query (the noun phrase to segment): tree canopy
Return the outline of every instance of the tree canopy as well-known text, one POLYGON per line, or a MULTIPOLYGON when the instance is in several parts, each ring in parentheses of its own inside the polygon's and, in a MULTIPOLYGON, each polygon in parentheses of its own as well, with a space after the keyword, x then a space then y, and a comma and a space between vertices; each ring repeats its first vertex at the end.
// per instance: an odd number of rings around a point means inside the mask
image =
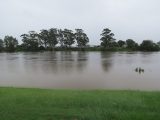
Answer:
POLYGON ((34 51, 38 50, 38 46, 42 43, 39 41, 38 35, 35 31, 31 31, 27 34, 23 34, 21 35, 23 43, 22 42, 22 46, 23 50, 28 51, 34 51))
POLYGON ((9 52, 14 52, 15 51, 18 44, 18 40, 15 38, 11 36, 5 36, 4 38, 4 42, 5 50, 9 52))
POLYGON ((131 39, 127 39, 126 42, 127 48, 132 49, 137 49, 138 48, 138 44, 133 40, 131 39))
POLYGON ((114 44, 115 40, 114 35, 111 31, 110 29, 106 28, 104 29, 103 30, 101 36, 102 36, 100 40, 101 40, 101 46, 105 48, 107 48, 114 47, 115 43, 114 44))
POLYGON ((83 33, 85 32, 81 29, 76 29, 75 38, 77 42, 77 46, 80 47, 85 47, 89 41, 89 39, 86 33, 83 33))
POLYGON ((2 39, 0 39, 0 51, 3 51, 4 45, 4 43, 2 39))
POLYGON ((143 41, 140 46, 140 49, 144 51, 155 51, 159 50, 159 45, 155 43, 151 40, 143 40, 143 41))
POLYGON ((123 46, 127 43, 125 41, 121 40, 119 40, 118 43, 119 47, 125 47, 123 46))

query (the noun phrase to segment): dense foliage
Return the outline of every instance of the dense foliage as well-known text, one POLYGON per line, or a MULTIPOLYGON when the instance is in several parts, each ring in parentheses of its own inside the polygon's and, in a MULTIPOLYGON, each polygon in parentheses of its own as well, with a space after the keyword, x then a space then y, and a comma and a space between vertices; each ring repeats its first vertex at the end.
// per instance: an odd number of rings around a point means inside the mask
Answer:
POLYGON ((122 50, 132 50, 139 51, 137 50, 144 51, 159 51, 160 49, 160 42, 156 43, 155 43, 151 40, 143 40, 141 44, 136 43, 133 39, 121 40, 116 41, 115 36, 114 38, 114 33, 112 33, 110 29, 106 28, 102 31, 100 40, 101 44, 96 46, 89 46, 89 39, 86 33, 81 29, 75 29, 75 31, 74 31, 67 29, 63 29, 65 30, 54 28, 52 28, 47 30, 45 29, 40 30, 40 32, 38 33, 34 31, 29 31, 28 33, 20 35, 22 43, 18 45, 18 40, 15 38, 11 36, 5 36, 4 39, 0 39, 0 52, 5 51, 9 52, 20 51, 31 51, 50 50, 98 50, 109 50, 113 51, 122 50))
MULTIPOLYGON (((18 44, 18 40, 15 38, 11 36, 5 36, 4 41, 2 42, 1 40, 2 44, 4 42, 4 48, 6 51, 10 52, 15 51, 18 44)), ((2 45, 2 46, 3 46, 3 45, 2 45)))
POLYGON ((115 46, 114 42, 115 44, 115 39, 113 38, 114 36, 114 34, 110 32, 112 31, 107 28, 103 30, 101 35, 102 37, 100 40, 102 41, 101 44, 102 47, 109 48, 115 47, 114 44, 115 46))
POLYGON ((154 43, 152 40, 144 40, 140 46, 141 51, 142 50, 151 51, 158 51, 159 49, 159 45, 154 43))

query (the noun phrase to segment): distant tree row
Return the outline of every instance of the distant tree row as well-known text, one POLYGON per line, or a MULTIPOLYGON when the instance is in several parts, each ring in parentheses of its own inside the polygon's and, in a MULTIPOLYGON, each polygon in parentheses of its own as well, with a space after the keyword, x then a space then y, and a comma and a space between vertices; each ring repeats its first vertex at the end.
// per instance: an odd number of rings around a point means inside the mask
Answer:
POLYGON ((133 40, 131 39, 127 39, 126 41, 120 40, 117 42, 116 41, 115 37, 114 39, 114 34, 112 33, 110 29, 107 28, 103 30, 101 36, 102 36, 100 40, 101 40, 101 46, 104 48, 112 49, 116 48, 124 50, 133 50, 148 51, 159 51, 160 49, 160 42, 156 43, 155 43, 151 40, 143 40, 141 44, 140 45, 133 40))
POLYGON ((25 50, 26 51, 35 51, 40 49, 41 50, 45 50, 45 49, 49 50, 53 50, 57 44, 60 44, 60 47, 65 48, 70 48, 76 41, 78 47, 85 47, 89 41, 89 39, 82 29, 78 29, 74 30, 76 31, 74 34, 72 30, 64 29, 64 30, 53 28, 52 29, 46 30, 41 30, 40 33, 36 33, 35 31, 31 31, 27 34, 23 34, 21 35, 23 44, 22 42, 21 46, 20 44, 21 49, 25 50))
POLYGON ((114 37, 114 33, 112 33, 110 29, 107 28, 103 30, 101 36, 101 40, 100 38, 101 43, 99 46, 89 47, 88 42, 89 44, 89 39, 86 33, 81 29, 75 29, 75 32, 71 31, 73 30, 65 29, 63 30, 61 29, 52 28, 48 30, 43 29, 38 33, 34 31, 31 31, 26 34, 22 34, 20 37, 22 38, 22 44, 19 45, 17 39, 11 36, 5 36, 3 40, 1 38, 0 41, 0 51, 5 51, 9 52, 18 51, 30 51, 49 50, 56 50, 54 49, 58 48, 62 50, 70 49, 75 50, 78 48, 86 50, 132 50, 151 51, 156 51, 160 50, 160 42, 156 43, 155 43, 151 40, 143 40, 143 41, 140 45, 133 40, 132 39, 128 39, 125 41, 121 40, 117 41, 116 40, 114 37), (77 47, 73 47, 76 43, 77 47))

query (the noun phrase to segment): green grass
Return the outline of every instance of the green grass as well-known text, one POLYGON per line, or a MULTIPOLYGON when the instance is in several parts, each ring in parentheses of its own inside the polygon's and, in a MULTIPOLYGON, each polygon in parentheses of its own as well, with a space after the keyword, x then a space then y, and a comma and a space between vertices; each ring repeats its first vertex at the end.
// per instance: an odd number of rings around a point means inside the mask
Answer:
POLYGON ((113 91, 97 90, 91 91, 69 90, 50 90, 32 89, 0 88, 0 120, 160 120, 160 92, 151 92, 129 91, 113 91))

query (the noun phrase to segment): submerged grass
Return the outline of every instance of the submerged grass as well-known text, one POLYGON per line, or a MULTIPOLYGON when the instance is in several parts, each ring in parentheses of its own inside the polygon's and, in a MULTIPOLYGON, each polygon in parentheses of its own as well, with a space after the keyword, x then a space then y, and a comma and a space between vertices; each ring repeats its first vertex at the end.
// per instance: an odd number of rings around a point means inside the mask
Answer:
POLYGON ((0 88, 0 120, 160 120, 160 92, 151 92, 129 91, 117 91, 97 90, 91 91, 69 90, 50 90, 32 89, 0 88))

